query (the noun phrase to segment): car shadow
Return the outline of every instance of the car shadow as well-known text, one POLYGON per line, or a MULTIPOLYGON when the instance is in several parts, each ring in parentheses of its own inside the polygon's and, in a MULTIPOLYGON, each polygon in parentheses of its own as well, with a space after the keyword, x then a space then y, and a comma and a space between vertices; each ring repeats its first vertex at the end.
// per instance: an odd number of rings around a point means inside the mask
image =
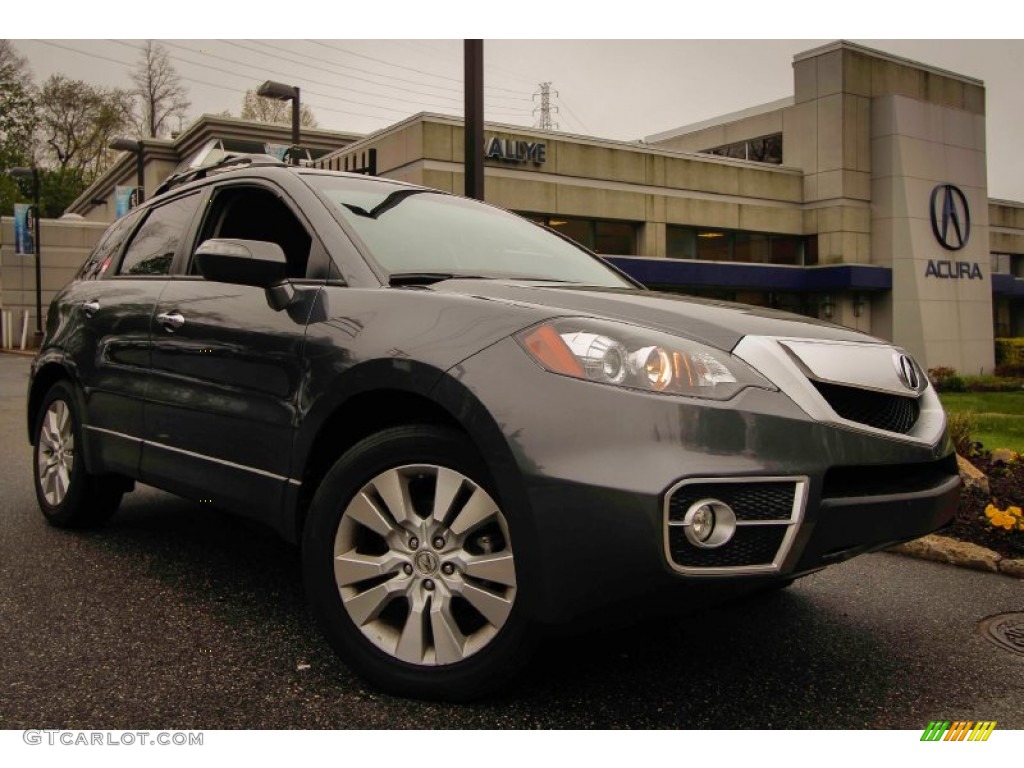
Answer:
MULTIPOLYGON (((135 577, 157 582, 181 604, 190 605, 239 645, 242 657, 265 660, 267 669, 249 669, 250 685, 265 686, 260 674, 289 687, 291 700, 272 711, 236 712, 226 721, 215 707, 185 723, 193 727, 331 727, 634 728, 820 728, 873 727, 892 688, 899 685, 913 651, 896 652, 819 595, 814 582, 829 575, 813 575, 782 592, 757 595, 679 617, 641 620, 624 627, 545 637, 531 663, 510 686, 488 699, 461 705, 404 700, 374 692, 333 655, 310 615, 304 598, 299 550, 261 526, 202 505, 147 489, 127 497, 122 510, 103 530, 69 534, 128 567, 135 577), (296 659, 308 666, 297 671, 296 659)), ((238 669, 210 667, 205 674, 237 677, 238 669)))

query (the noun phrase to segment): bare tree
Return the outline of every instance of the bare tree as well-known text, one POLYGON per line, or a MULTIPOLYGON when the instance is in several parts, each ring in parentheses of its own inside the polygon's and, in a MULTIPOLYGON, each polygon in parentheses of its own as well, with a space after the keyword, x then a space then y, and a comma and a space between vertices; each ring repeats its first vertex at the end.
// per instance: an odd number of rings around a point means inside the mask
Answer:
POLYGON ((136 86, 134 93, 139 102, 136 117, 136 121, 139 134, 145 137, 158 137, 170 133, 170 124, 173 119, 183 120, 191 103, 187 97, 187 92, 169 59, 166 48, 149 39, 145 44, 138 67, 132 74, 132 79, 136 86))
POLYGON ((61 75, 53 75, 43 84, 38 96, 38 127, 43 164, 63 172, 75 171, 89 181, 107 168, 113 154, 108 148, 110 141, 128 128, 131 114, 131 95, 125 90, 95 87, 79 80, 72 80, 61 75))
MULTIPOLYGON (((284 101, 260 97, 252 90, 247 90, 243 98, 240 116, 243 119, 271 123, 291 124, 291 103, 284 101)), ((300 126, 307 128, 318 128, 318 123, 313 112, 308 106, 303 104, 300 108, 300 126)))

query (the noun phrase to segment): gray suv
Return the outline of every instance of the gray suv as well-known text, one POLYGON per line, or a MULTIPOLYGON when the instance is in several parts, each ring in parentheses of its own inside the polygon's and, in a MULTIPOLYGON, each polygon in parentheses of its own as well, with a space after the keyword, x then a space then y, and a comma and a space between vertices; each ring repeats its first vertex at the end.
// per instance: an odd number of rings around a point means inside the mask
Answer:
POLYGON ((960 486, 940 401, 913 359, 891 344, 831 324, 761 309, 649 291, 583 248, 527 220, 488 205, 396 181, 285 166, 268 158, 244 158, 174 177, 165 191, 111 226, 77 276, 52 302, 43 346, 33 365, 27 412, 38 504, 54 526, 84 526, 104 522, 136 481, 208 501, 265 523, 301 547, 309 601, 330 642, 347 663, 379 687, 405 695, 465 700, 501 684, 523 662, 537 629, 601 612, 620 615, 646 597, 681 606, 774 587, 847 558, 936 530, 953 517, 960 486))

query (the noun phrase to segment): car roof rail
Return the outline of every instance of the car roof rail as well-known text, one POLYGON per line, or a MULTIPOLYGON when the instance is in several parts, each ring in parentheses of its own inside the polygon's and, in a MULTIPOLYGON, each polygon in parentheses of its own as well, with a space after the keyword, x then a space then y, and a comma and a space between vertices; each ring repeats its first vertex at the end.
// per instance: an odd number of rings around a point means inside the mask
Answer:
POLYGON ((276 166, 289 167, 286 163, 270 155, 257 153, 233 153, 225 156, 213 163, 194 168, 169 176, 156 191, 154 196, 159 195, 183 184, 204 178, 211 174, 226 171, 241 165, 246 165, 250 167, 276 166))

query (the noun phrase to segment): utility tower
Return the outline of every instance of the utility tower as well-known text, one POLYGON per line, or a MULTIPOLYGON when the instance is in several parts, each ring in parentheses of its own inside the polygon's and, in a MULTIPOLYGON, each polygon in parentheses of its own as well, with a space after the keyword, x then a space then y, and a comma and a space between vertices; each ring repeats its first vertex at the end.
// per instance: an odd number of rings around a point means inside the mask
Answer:
MULTIPOLYGON (((559 114, 559 107, 551 105, 551 82, 544 82, 539 84, 539 92, 534 92, 533 97, 535 103, 539 95, 540 101, 539 105, 533 109, 533 114, 537 115, 539 113, 538 121, 535 127, 542 129, 553 130, 557 130, 559 127, 558 123, 552 120, 552 114, 559 114)), ((556 98, 559 94, 558 91, 553 91, 556 98)))

